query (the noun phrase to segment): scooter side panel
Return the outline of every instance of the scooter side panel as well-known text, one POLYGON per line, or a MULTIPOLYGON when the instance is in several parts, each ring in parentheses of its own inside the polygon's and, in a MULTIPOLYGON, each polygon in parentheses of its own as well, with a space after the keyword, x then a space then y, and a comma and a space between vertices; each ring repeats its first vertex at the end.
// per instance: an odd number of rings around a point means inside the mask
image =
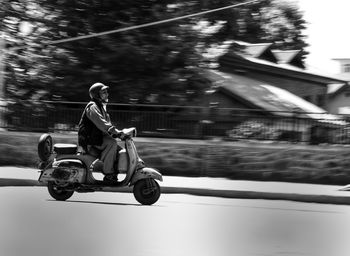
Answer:
POLYGON ((39 179, 40 182, 45 182, 52 181, 70 183, 82 183, 84 180, 86 171, 85 170, 84 164, 79 160, 75 159, 63 159, 61 160, 55 161, 52 163, 52 167, 45 169, 39 179))
POLYGON ((123 150, 119 151, 118 166, 118 172, 121 173, 126 173, 128 168, 128 157, 125 149, 121 149, 123 150))
POLYGON ((147 167, 140 169, 136 171, 136 172, 133 176, 131 180, 130 185, 134 185, 138 180, 144 179, 151 178, 161 181, 163 181, 162 175, 155 169, 147 167))

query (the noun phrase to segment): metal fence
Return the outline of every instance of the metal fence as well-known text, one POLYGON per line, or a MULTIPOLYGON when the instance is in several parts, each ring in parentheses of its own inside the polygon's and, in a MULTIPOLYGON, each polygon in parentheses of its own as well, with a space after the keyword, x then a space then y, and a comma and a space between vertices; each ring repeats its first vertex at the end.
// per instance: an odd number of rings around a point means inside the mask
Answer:
MULTIPOLYGON (((202 139, 215 136, 230 140, 242 140, 246 139, 263 140, 274 140, 300 142, 305 142, 313 144, 326 143, 350 144, 350 126, 345 116, 299 112, 283 112, 279 111, 271 112, 249 109, 206 107, 194 107, 147 105, 109 104, 109 112, 112 120, 119 129, 126 127, 137 127, 139 136, 202 139)), ((34 131, 42 132, 53 131, 77 131, 77 125, 86 103, 56 102, 40 102, 36 104, 8 104, 0 107, 0 127, 11 130, 34 131)))

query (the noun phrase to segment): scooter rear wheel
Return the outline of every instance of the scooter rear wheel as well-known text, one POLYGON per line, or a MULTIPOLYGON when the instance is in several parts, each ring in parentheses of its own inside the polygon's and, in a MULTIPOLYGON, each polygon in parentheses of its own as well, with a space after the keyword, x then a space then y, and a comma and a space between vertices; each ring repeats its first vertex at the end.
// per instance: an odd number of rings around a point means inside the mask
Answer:
POLYGON ((150 179, 142 179, 136 182, 133 189, 133 193, 134 195, 136 200, 143 205, 151 205, 158 201, 159 198, 161 193, 160 187, 158 183, 153 179, 149 178, 150 179))
POLYGON ((48 182, 48 191, 51 196, 55 199, 59 201, 64 201, 68 199, 73 195, 74 191, 67 190, 62 187, 59 186, 53 182, 48 182))
POLYGON ((53 145, 53 140, 51 136, 49 134, 45 133, 39 138, 38 147, 38 154, 40 159, 45 162, 46 161, 49 159, 52 151, 53 145))

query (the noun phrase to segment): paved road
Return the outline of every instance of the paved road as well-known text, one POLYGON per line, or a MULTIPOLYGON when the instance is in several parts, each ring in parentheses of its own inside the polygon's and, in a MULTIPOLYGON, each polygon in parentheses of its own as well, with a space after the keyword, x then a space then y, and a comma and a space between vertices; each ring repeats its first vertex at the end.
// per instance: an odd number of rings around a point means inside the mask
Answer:
MULTIPOLYGON (((204 178, 174 177, 164 176, 164 181, 160 183, 163 193, 182 193, 186 194, 208 196, 232 198, 288 200, 303 202, 311 202, 327 204, 339 204, 350 205, 350 185, 345 189, 348 191, 340 191, 345 188, 342 186, 323 185, 301 184, 297 183, 275 182, 246 181, 240 180, 232 180, 221 178, 204 178)), ((37 181, 39 174, 37 169, 10 167, 0 167, 0 186, 27 186, 40 185, 37 181)), ((102 179, 103 175, 96 173, 98 179, 102 179)), ((120 189, 115 189, 115 191, 120 191, 120 189)))
POLYGON ((0 187, 1 216, 0 221, 0 255, 13 256, 40 256, 44 255, 57 256, 67 255, 82 256, 138 255, 167 256, 185 256, 190 255, 213 256, 251 255, 288 256, 302 255, 313 256, 348 256, 350 249, 348 241, 350 234, 350 206, 299 203, 286 201, 228 199, 215 197, 201 197, 179 194, 163 194, 155 206, 142 206, 137 203, 131 194, 123 193, 100 192, 74 195, 69 201, 63 202, 54 201, 49 196, 45 187, 0 187))

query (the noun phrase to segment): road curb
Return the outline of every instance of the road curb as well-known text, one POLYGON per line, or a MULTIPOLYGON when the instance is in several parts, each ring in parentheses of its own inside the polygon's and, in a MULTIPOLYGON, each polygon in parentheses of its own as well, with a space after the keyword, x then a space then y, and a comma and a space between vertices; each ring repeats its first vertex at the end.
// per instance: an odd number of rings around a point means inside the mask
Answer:
MULTIPOLYGON (((167 194, 185 194, 197 196, 219 197, 223 198, 242 199, 252 199, 275 200, 284 200, 301 202, 310 203, 331 204, 346 205, 350 205, 350 197, 344 196, 319 195, 303 194, 291 193, 269 192, 250 191, 232 190, 222 190, 210 189, 198 188, 178 187, 174 187, 166 186, 161 188, 162 193, 167 194)), ((6 187, 21 186, 30 186, 34 187, 39 186, 44 186, 46 185, 35 180, 25 179, 16 179, 0 178, 0 186, 6 187)), ((110 187, 105 189, 105 191, 110 192, 128 193, 132 193, 132 188, 130 187, 114 188, 110 187)))
MULTIPOLYGON (((282 200, 294 201, 298 202, 311 203, 329 204, 346 205, 350 205, 350 197, 342 196, 318 195, 303 194, 291 193, 269 192, 265 192, 233 190, 221 190, 209 189, 197 188, 175 187, 161 187, 162 194, 184 194, 198 196, 219 197, 223 198, 242 199, 282 200)), ((111 188, 105 190, 111 192, 128 193, 132 193, 132 188, 128 187, 124 188, 111 188)))
POLYGON ((249 191, 227 190, 199 189, 201 188, 183 188, 167 187, 163 187, 162 190, 163 193, 174 194, 187 194, 199 196, 224 197, 222 198, 248 199, 253 199, 276 200, 285 200, 310 203, 335 204, 350 205, 350 197, 341 196, 319 195, 298 194, 294 193, 283 193, 265 192, 249 191))

